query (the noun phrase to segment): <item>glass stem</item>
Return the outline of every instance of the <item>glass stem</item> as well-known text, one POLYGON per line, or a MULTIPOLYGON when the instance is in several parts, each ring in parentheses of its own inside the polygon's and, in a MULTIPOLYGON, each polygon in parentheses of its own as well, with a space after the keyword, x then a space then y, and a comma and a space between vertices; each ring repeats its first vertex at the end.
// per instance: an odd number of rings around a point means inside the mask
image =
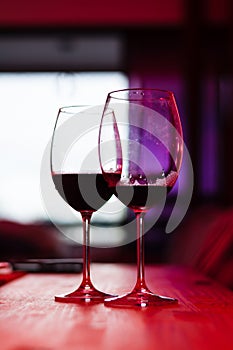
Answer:
POLYGON ((82 217, 83 229, 83 275, 82 286, 85 286, 85 288, 92 287, 92 284, 90 276, 90 221, 92 214, 93 213, 85 212, 81 213, 82 217))
POLYGON ((137 230, 137 279, 135 289, 143 292, 144 291, 148 289, 145 282, 144 255, 144 217, 145 213, 141 212, 136 212, 137 230))

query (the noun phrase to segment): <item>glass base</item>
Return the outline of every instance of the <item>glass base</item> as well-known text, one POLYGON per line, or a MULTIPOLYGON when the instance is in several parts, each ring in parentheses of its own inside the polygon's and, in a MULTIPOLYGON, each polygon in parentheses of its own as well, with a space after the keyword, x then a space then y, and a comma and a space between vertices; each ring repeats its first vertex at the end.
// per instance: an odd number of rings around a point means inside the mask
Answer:
POLYGON ((133 291, 127 294, 117 297, 110 298, 106 298, 104 302, 105 306, 114 307, 138 307, 142 308, 146 307, 150 307, 155 306, 153 307, 167 306, 172 305, 178 303, 178 300, 170 297, 168 297, 157 295, 149 291, 145 291, 141 292, 133 290, 133 291))
POLYGON ((84 286, 83 288, 82 284, 78 289, 70 293, 66 294, 56 295, 55 297, 55 301, 59 302, 72 303, 89 304, 94 303, 103 302, 105 298, 115 297, 115 296, 102 292, 98 290, 92 286, 84 286))

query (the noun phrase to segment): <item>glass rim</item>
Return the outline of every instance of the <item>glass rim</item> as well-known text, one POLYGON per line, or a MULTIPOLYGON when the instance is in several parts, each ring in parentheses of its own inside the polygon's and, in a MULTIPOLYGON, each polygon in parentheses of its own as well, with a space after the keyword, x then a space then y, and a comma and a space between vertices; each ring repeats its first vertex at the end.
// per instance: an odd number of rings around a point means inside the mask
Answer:
POLYGON ((155 88, 127 88, 125 89, 121 89, 112 91, 108 93, 107 99, 111 98, 113 99, 125 101, 138 101, 140 100, 136 98, 134 99, 125 98, 122 96, 123 97, 119 97, 113 96, 118 93, 131 92, 135 91, 136 92, 141 92, 141 95, 143 91, 147 92, 151 91, 159 93, 157 94, 161 93, 161 95, 156 98, 150 97, 151 100, 155 100, 161 98, 165 98, 166 96, 173 99, 174 98, 174 94, 172 91, 163 89, 155 88), (162 96, 163 93, 164 96, 162 96))
POLYGON ((73 114, 77 112, 74 110, 81 108, 89 108, 93 107, 93 105, 83 104, 81 105, 72 105, 64 106, 60 107, 58 112, 61 113, 73 114))

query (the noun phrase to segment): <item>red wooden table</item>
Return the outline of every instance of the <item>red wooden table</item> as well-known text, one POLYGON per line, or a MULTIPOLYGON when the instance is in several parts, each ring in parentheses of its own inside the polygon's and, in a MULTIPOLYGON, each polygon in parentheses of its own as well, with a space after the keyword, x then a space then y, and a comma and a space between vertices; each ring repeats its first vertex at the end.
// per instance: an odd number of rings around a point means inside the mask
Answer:
MULTIPOLYGON (((81 280, 81 275, 67 274, 27 274, 0 287, 0 350, 93 350, 119 350, 123 349, 142 350, 196 350, 233 349, 233 292, 188 268, 165 266, 146 266, 146 276, 149 287, 160 294, 178 298, 179 304, 167 307, 159 307, 140 309, 123 309, 106 307, 102 304, 88 305, 79 305, 54 302, 54 295, 73 290, 81 280)), ((127 292, 133 287, 136 275, 135 266, 116 264, 92 264, 92 278, 94 283, 98 288, 108 292, 121 294, 127 292)))

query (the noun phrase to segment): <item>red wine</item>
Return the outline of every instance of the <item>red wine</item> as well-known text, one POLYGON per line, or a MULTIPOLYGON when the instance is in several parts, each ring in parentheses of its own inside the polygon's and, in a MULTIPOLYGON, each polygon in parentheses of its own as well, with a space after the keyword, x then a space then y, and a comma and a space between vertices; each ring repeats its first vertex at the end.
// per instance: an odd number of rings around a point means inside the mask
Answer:
POLYGON ((163 203, 167 195, 170 191, 174 185, 177 179, 178 175, 176 171, 172 171, 168 174, 150 174, 146 176, 143 174, 129 175, 128 180, 123 179, 116 184, 115 193, 119 200, 124 204, 135 211, 146 211, 162 202, 163 203))
POLYGON ((115 188, 117 183, 120 181, 121 176, 121 172, 119 171, 111 172, 109 171, 104 173, 104 177, 107 182, 109 187, 114 191, 115 188))
POLYGON ((109 200, 113 193, 113 191, 108 186, 102 174, 89 174, 91 173, 83 174, 66 173, 64 174, 52 174, 53 181, 57 190, 63 199, 74 209, 80 212, 85 211, 89 211, 93 212, 97 210, 104 205, 107 200, 109 200))
POLYGON ((165 200, 167 194, 171 187, 150 184, 144 185, 134 185, 125 184, 121 185, 116 185, 116 194, 119 200, 128 207, 135 211, 146 211, 151 208, 160 203, 160 202, 165 200))

